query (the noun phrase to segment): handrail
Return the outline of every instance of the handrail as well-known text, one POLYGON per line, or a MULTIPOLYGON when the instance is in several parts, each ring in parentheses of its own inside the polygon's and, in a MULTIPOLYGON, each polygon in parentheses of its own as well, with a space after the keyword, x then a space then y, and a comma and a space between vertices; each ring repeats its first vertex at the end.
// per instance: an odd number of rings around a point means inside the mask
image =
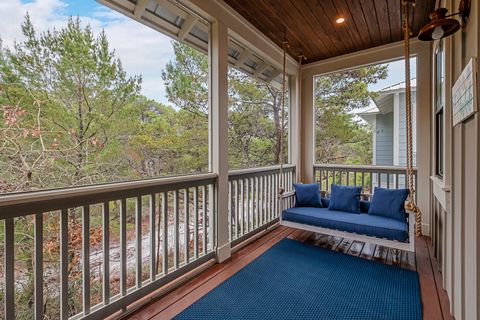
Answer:
MULTIPOLYGON (((314 164, 314 169, 326 169, 339 171, 362 172, 373 172, 394 173, 406 173, 406 167, 394 166, 388 166, 366 165, 353 165, 323 164, 314 164)), ((417 168, 412 169, 416 172, 417 168)))
POLYGON ((30 214, 37 212, 46 212, 55 210, 59 210, 66 207, 74 207, 88 204, 108 201, 123 198, 134 197, 140 194, 148 194, 154 192, 159 192, 177 189, 187 185, 190 187, 198 186, 213 182, 217 179, 218 175, 214 173, 206 173, 204 174, 189 175, 170 177, 164 177, 152 179, 104 184, 38 191, 26 192, 10 194, 0 196, 0 219, 5 219, 30 214))
MULTIPOLYGON (((253 168, 243 169, 233 170, 229 171, 228 176, 229 174, 229 178, 234 178, 239 176, 271 173, 276 171, 280 172, 280 168, 279 164, 274 166, 270 166, 253 168)), ((288 171, 295 168, 295 164, 285 164, 287 165, 283 165, 283 169, 288 171)))

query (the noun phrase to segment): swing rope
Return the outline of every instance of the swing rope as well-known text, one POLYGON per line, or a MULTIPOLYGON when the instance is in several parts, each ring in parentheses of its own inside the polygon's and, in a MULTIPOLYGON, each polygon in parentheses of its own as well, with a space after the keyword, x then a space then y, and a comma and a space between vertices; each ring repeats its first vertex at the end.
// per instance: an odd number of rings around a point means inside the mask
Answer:
POLYGON ((406 97, 406 153, 407 161, 406 172, 407 184, 409 191, 409 195, 406 202, 405 207, 416 214, 415 220, 415 230, 416 236, 421 236, 421 211, 415 202, 414 197, 415 190, 414 185, 413 162, 413 143, 412 108, 411 94, 410 67, 410 27, 409 22, 410 4, 415 5, 415 0, 404 0, 402 1, 404 12, 403 26, 404 36, 404 44, 405 66, 406 87, 405 91, 406 97))

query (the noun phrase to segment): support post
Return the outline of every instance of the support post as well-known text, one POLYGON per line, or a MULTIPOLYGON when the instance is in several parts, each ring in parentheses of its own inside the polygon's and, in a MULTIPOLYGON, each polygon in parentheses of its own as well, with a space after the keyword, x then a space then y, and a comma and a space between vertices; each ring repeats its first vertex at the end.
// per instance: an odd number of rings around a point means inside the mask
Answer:
POLYGON ((210 92, 211 96, 210 131, 211 140, 210 151, 210 170, 218 174, 218 178, 217 187, 215 187, 217 204, 216 209, 215 237, 216 257, 218 263, 222 262, 229 258, 231 254, 231 249, 229 240, 228 211, 228 101, 228 37, 226 25, 218 20, 212 23, 210 59, 211 65, 211 88, 210 92))

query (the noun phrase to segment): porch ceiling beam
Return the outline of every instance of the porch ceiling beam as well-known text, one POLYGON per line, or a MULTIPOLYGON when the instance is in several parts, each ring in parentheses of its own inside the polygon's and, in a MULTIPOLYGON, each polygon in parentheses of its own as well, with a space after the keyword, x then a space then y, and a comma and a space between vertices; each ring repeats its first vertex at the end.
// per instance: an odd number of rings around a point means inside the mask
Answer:
POLYGON ((183 23, 178 33, 178 38, 183 40, 189 33, 198 20, 198 18, 193 15, 189 15, 185 21, 183 23))
POLYGON ((266 62, 262 62, 256 69, 253 74, 254 77, 258 77, 268 66, 268 65, 266 62))
POLYGON ((238 67, 242 65, 252 54, 249 50, 245 49, 240 54, 236 62, 235 61, 235 66, 238 67))
POLYGON ((134 10, 134 16, 137 18, 141 18, 146 9, 146 8, 148 4, 149 0, 138 0, 137 4, 134 10))
POLYGON ((276 69, 275 68, 272 72, 272 74, 265 80, 268 84, 269 83, 281 73, 281 71, 276 69))

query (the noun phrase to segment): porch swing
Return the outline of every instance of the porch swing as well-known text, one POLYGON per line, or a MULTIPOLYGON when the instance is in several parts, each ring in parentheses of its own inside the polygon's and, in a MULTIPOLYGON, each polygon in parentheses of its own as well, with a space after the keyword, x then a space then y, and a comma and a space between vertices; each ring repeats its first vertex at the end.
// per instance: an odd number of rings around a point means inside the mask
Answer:
MULTIPOLYGON (((404 13, 403 18, 406 95, 406 177, 407 189, 396 190, 376 188, 373 194, 364 194, 355 187, 332 186, 330 197, 327 193, 320 191, 319 184, 301 185, 295 185, 297 191, 285 192, 283 172, 283 156, 280 157, 280 183, 278 200, 280 209, 279 220, 280 225, 308 231, 366 242, 401 250, 415 252, 414 244, 415 236, 421 236, 421 212, 414 200, 414 188, 412 134, 412 110, 410 72, 410 42, 409 7, 412 1, 402 0, 404 13), (355 206, 355 211, 338 210, 339 199, 356 199, 356 200, 339 205, 355 206), (299 200, 306 197, 314 200, 315 204, 306 206, 300 204, 299 200), (345 196, 345 194, 354 192, 354 198, 345 196), (287 207, 290 203, 295 203, 295 207, 287 207), (360 201, 361 196, 369 201, 360 201), (403 198, 398 194, 404 192, 403 198), (310 194, 304 193, 309 189, 310 194), (338 206, 333 206, 334 201, 338 206)), ((283 123, 285 119, 285 95, 286 73, 285 67, 287 42, 283 42, 283 62, 282 105, 281 117, 283 123)), ((280 143, 280 151, 283 155, 283 141, 284 129, 282 125, 280 143)), ((304 56, 300 55, 299 64, 301 65, 304 56)))

